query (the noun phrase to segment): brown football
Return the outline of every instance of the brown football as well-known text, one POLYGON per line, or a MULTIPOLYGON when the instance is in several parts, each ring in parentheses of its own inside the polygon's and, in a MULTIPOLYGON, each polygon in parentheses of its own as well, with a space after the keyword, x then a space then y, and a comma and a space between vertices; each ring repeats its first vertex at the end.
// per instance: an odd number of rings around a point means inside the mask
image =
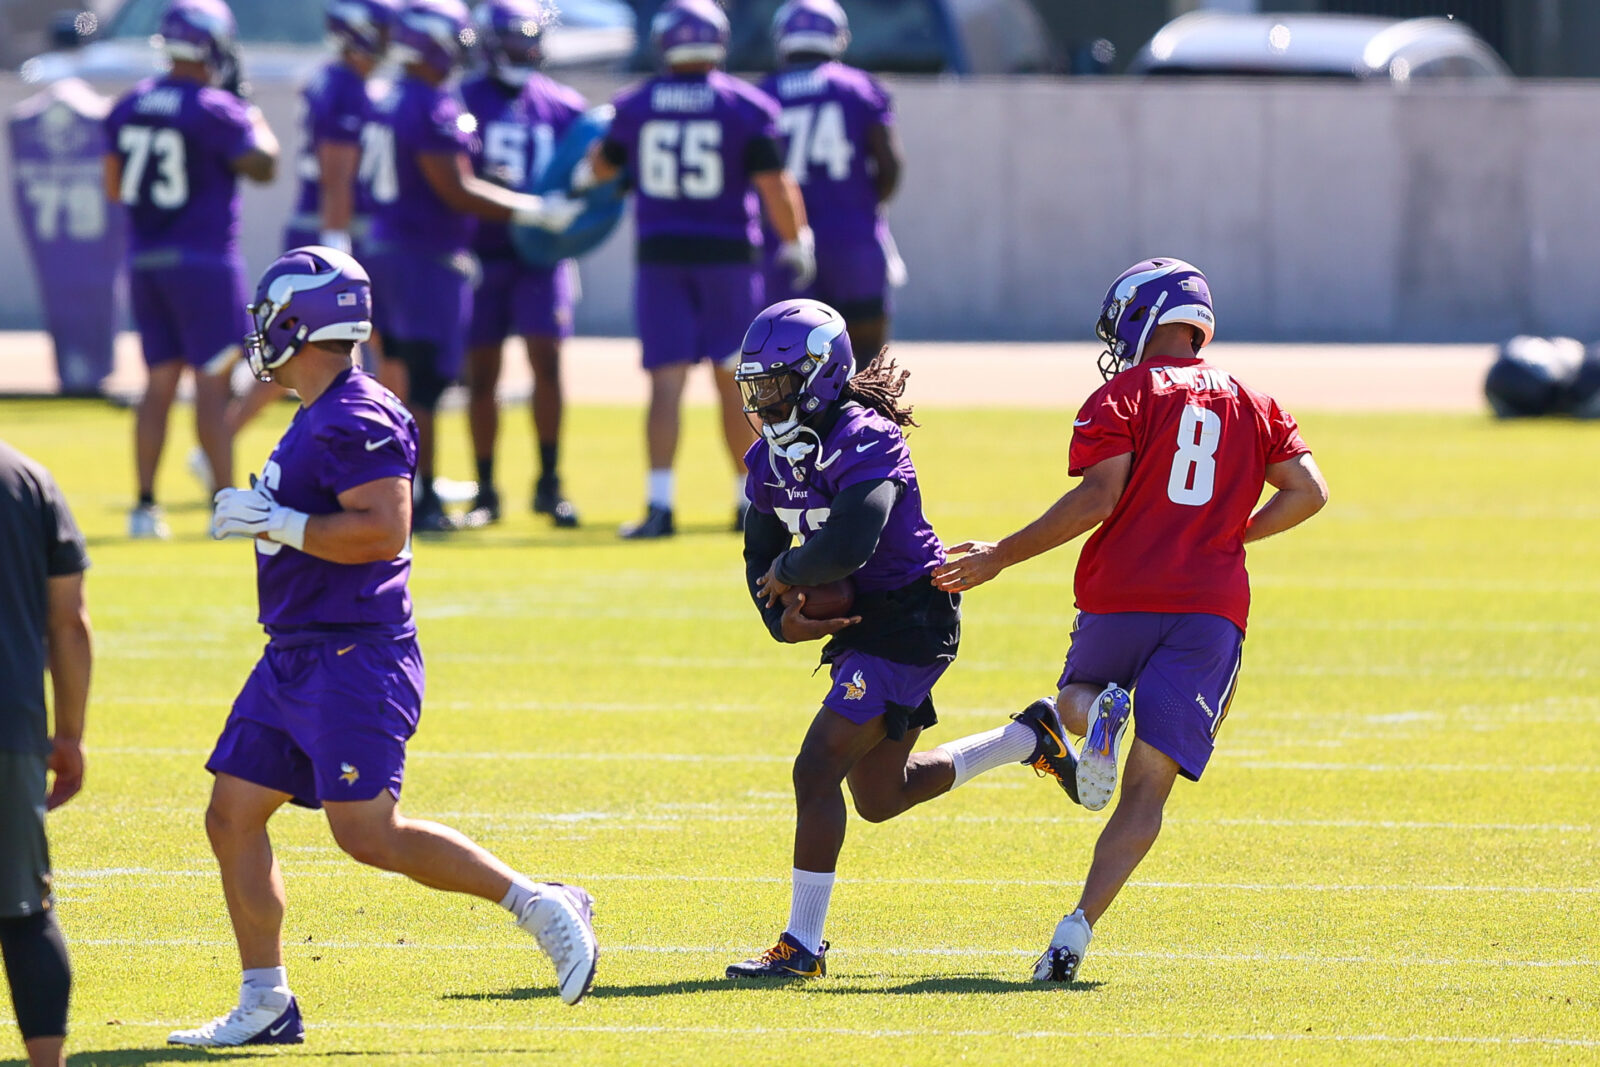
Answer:
POLYGON ((847 578, 817 586, 795 586, 781 596, 782 603, 787 607, 793 604, 799 594, 804 594, 807 600, 801 610, 802 616, 815 620, 836 618, 848 616, 853 605, 855 592, 853 582, 847 578))

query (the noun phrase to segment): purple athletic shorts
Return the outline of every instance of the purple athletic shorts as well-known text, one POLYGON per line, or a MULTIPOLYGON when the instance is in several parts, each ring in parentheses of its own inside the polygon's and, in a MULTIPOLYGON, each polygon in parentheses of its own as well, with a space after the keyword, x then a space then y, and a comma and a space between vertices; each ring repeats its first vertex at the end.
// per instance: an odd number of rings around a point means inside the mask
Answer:
POLYGON ((219 260, 137 268, 130 271, 130 304, 146 364, 151 367, 181 358, 191 367, 200 368, 230 348, 239 348, 252 326, 245 308, 249 301, 241 263, 219 260))
POLYGON ((764 278, 757 265, 740 263, 686 264, 648 262, 639 264, 635 290, 636 317, 645 370, 708 359, 720 364, 736 357, 751 321, 764 306, 764 278))
POLYGON ((878 235, 869 233, 853 237, 816 235, 817 278, 809 289, 802 291, 795 290, 792 283, 792 272, 785 266, 769 259, 767 268, 767 286, 770 303, 799 296, 817 299, 835 308, 848 321, 877 319, 886 314, 888 301, 887 256, 878 235))
POLYGON ((401 791, 407 741, 418 727, 424 686, 423 662, 415 638, 344 637, 320 635, 315 640, 271 641, 236 700, 206 768, 289 794, 297 804, 316 809, 324 801, 367 801, 386 789, 397 799, 401 791))
POLYGON ((884 715, 887 737, 898 741, 909 728, 923 728, 937 723, 930 692, 951 663, 946 659, 923 665, 902 664, 855 650, 845 650, 834 659, 831 666, 831 687, 823 702, 823 706, 859 726, 884 715))
POLYGON ((476 260, 466 252, 450 256, 389 246, 369 250, 364 261, 372 281, 374 324, 385 342, 426 343, 434 346, 434 369, 448 382, 458 377, 463 366, 467 328, 471 314, 472 290, 477 272, 476 260))
POLYGON ((498 345, 512 335, 563 338, 571 337, 573 331, 574 267, 571 261, 565 261, 553 268, 533 267, 513 258, 483 261, 480 283, 474 292, 468 344, 473 347, 498 345))
POLYGON ((1241 662, 1244 635, 1232 621, 1212 614, 1134 612, 1097 614, 1079 612, 1058 688, 1074 682, 1103 686, 1112 682, 1134 692, 1134 736, 1174 759, 1185 777, 1197 781, 1212 755, 1214 741, 1234 695, 1241 662))

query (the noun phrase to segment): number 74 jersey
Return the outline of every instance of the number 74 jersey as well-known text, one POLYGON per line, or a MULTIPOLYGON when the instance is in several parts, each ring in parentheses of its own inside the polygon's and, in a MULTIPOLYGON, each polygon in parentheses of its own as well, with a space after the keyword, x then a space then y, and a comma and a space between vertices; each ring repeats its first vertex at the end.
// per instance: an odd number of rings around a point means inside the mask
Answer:
POLYGON ((1070 474, 1077 476, 1102 461, 1132 453, 1130 479, 1112 513, 1089 538, 1080 554, 1074 585, 1078 609, 1094 613, 1147 612, 1216 614, 1246 629, 1250 595, 1243 540, 1246 522, 1262 495, 1266 467, 1309 452, 1294 419, 1269 396, 1254 391, 1201 359, 1154 357, 1118 374, 1089 397, 1075 419, 1069 457, 1070 474))

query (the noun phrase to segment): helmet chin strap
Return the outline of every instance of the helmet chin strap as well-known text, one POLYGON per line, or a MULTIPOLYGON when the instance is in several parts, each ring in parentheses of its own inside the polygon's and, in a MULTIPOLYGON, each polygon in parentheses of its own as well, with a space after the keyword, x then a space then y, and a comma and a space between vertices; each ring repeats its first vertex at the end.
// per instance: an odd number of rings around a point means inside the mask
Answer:
POLYGON ((768 458, 770 467, 775 477, 782 477, 777 465, 777 457, 781 456, 794 468, 822 446, 820 435, 811 427, 797 422, 792 428, 780 431, 770 426, 762 425, 762 434, 769 444, 768 458), (811 437, 810 442, 801 440, 802 435, 811 437))

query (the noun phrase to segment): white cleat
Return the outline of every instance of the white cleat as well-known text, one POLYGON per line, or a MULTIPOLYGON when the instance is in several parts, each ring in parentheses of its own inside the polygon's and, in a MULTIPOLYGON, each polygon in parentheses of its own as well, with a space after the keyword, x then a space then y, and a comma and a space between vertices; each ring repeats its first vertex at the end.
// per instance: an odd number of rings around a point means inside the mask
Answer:
POLYGON ((198 1047, 228 1047, 263 1044, 298 1044, 304 1041, 304 1024, 295 998, 285 988, 267 990, 248 987, 242 991, 239 1005, 227 1014, 192 1030, 174 1031, 166 1040, 170 1044, 198 1047))
POLYGON ((214 483, 214 477, 209 460, 201 446, 194 446, 187 456, 187 468, 189 472, 196 480, 208 501, 212 498, 217 488, 214 483))
POLYGON ((600 951, 592 927, 592 897, 583 889, 558 883, 540 883, 538 894, 529 901, 516 921, 517 925, 534 936, 555 965, 560 997, 568 1005, 576 1004, 587 994, 593 983, 600 951))
POLYGON ((1112 684, 1106 687, 1096 699, 1089 721, 1089 730, 1078 755, 1076 774, 1079 800, 1085 808, 1095 811, 1105 808, 1114 793, 1117 782, 1120 744, 1130 721, 1132 704, 1130 695, 1118 685, 1112 684))
POLYGON ((128 536, 132 539, 146 539, 169 540, 172 534, 159 505, 150 504, 137 506, 130 510, 128 521, 128 536))
POLYGON ((1067 983, 1074 982, 1088 945, 1092 939, 1092 930, 1080 909, 1062 919, 1056 927, 1049 946, 1034 965, 1033 980, 1067 983))

